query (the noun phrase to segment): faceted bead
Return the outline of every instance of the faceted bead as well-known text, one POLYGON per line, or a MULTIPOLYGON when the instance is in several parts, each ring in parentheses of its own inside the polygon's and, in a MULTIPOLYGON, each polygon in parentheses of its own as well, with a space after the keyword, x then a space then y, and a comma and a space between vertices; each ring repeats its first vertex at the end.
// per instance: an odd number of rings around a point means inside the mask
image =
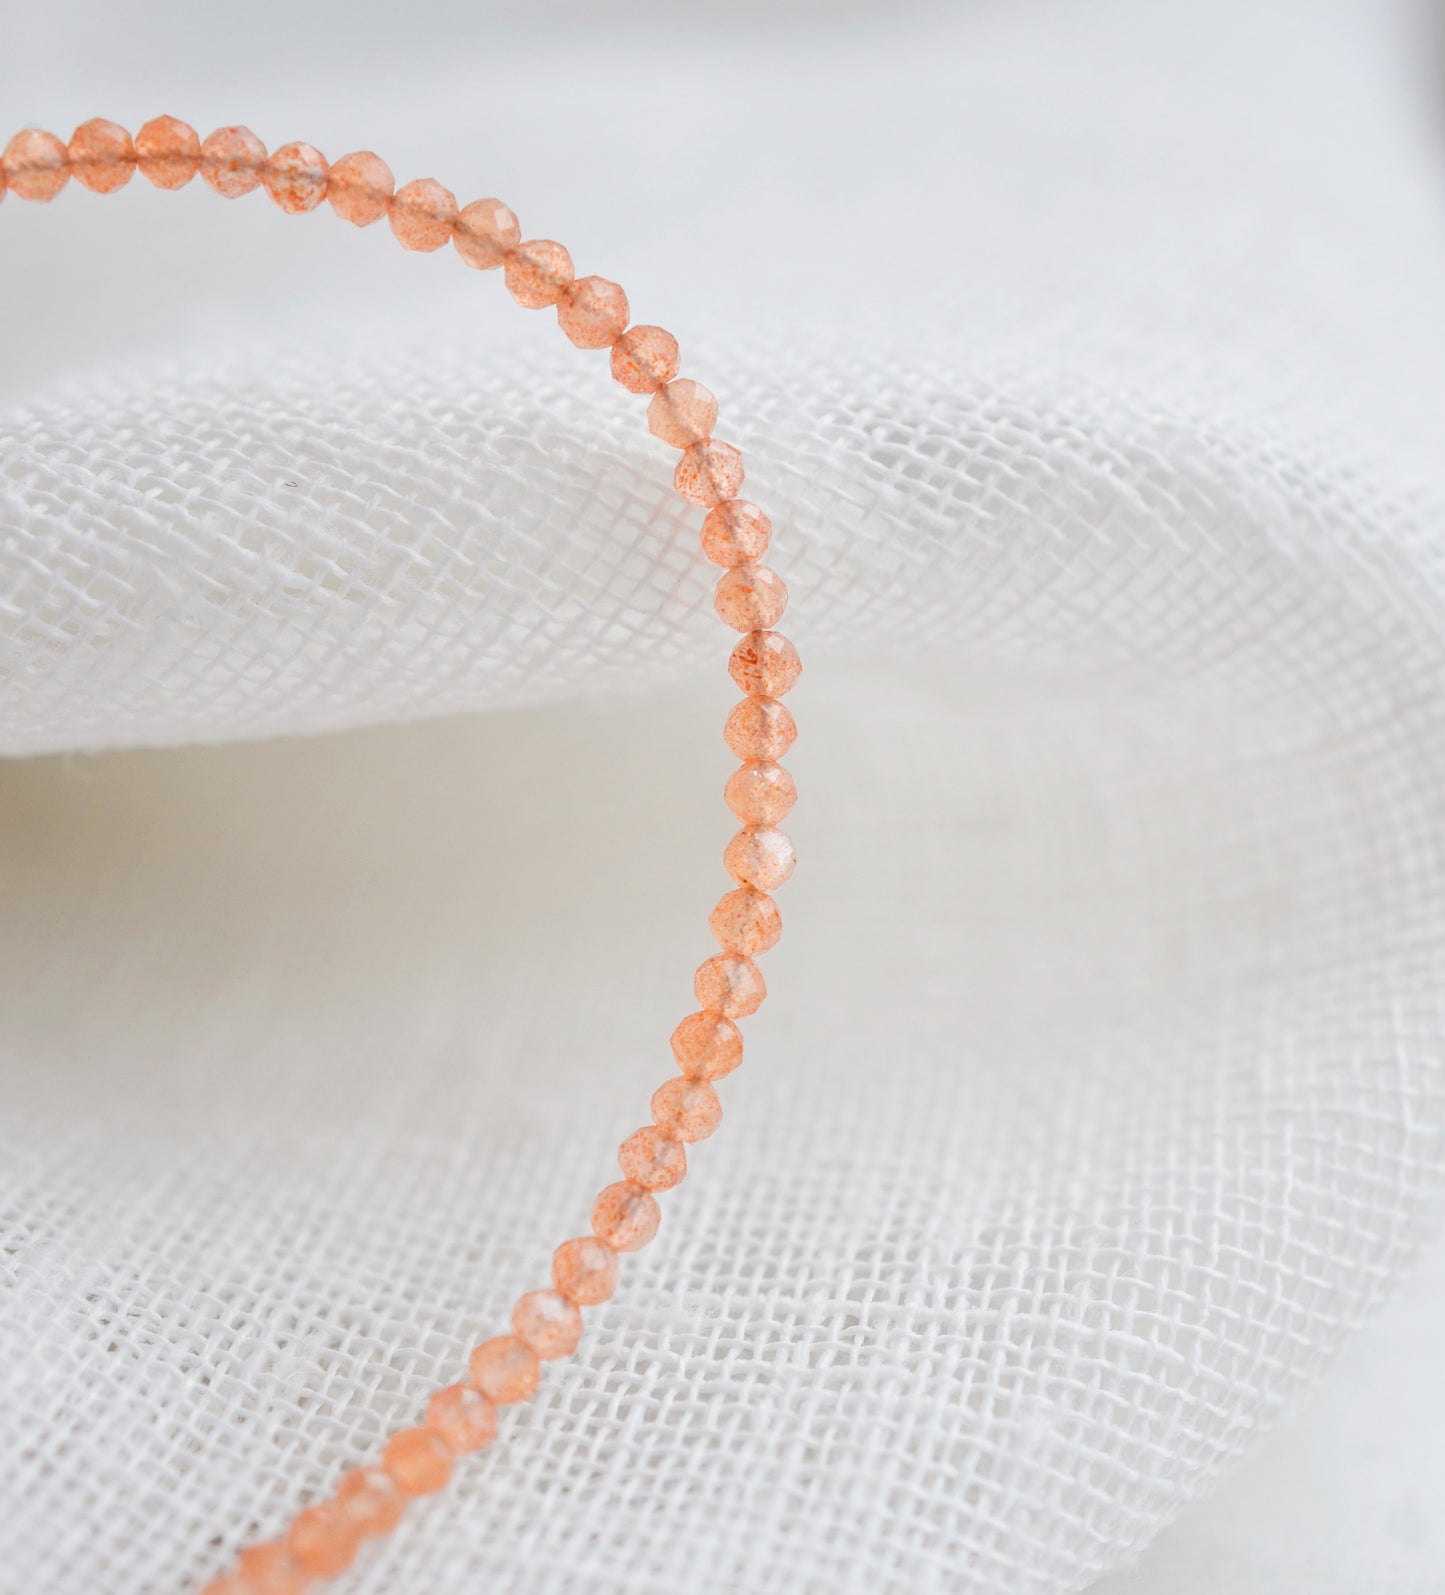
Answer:
POLYGON ((681 1142, 691 1144, 711 1136, 723 1119, 722 1106, 714 1088, 707 1082, 678 1077, 666 1082, 652 1095, 651 1106, 656 1127, 666 1135, 681 1142))
POLYGON ((610 348, 626 327, 629 315, 629 306, 626 294, 618 284, 596 275, 573 280, 559 300, 557 307, 558 324, 574 346, 585 349, 610 348))
POLYGON ((761 973, 751 959, 743 955, 723 953, 704 961, 695 973, 694 995, 705 1010, 719 1012, 731 1018, 744 1017, 756 1012, 766 997, 766 987, 761 973))
POLYGON ((430 1428, 418 1427, 401 1431, 393 1435, 382 1451, 382 1466, 404 1497, 414 1497, 434 1493, 443 1488, 450 1479, 453 1467, 452 1452, 443 1438, 430 1428))
POLYGON ((775 760, 786 755, 796 741, 797 729, 791 712, 780 702, 766 696, 752 696, 737 704, 729 714, 724 731, 724 738, 731 751, 741 760, 775 760))
POLYGON ((740 689, 752 695, 779 698, 792 689, 802 671, 801 662, 791 641, 776 632, 756 629, 742 638, 735 646, 729 660, 729 672, 740 689))
POLYGON ((770 761, 751 761, 742 765, 729 779, 724 788, 725 802, 744 826, 775 825, 786 817, 796 802, 796 788, 792 775, 782 766, 770 761))
POLYGON ((176 190, 189 183, 199 169, 202 157, 201 142, 194 128, 173 117, 163 116, 149 121, 141 128, 134 141, 139 170, 153 186, 165 190, 176 190))
POLYGON ((787 881, 794 869, 796 858, 792 842, 783 831, 764 826, 744 829, 735 836, 724 851, 724 864, 730 874, 742 884, 770 892, 787 881))
POLYGON ((271 199, 284 211, 291 214, 308 212, 316 208, 326 196, 329 175, 327 162, 319 150, 307 143, 296 142, 285 145, 271 154, 264 167, 263 180, 271 199))
POLYGON ((495 198, 472 201, 459 212, 452 240, 456 252, 466 264, 477 269, 493 269, 501 266, 520 240, 520 226, 517 218, 510 208, 495 198))
POLYGON ((47 202, 55 198, 65 186, 70 176, 67 147, 52 133, 31 129, 15 134, 6 146, 0 160, 9 190, 22 199, 35 202, 47 202))
POLYGON ((623 333, 613 346, 611 357, 611 368, 614 378, 630 392, 637 394, 653 393, 676 375, 680 365, 680 350, 674 336, 660 327, 645 325, 634 327, 623 333))
POLYGON ((617 1256, 611 1249, 593 1235, 569 1240, 557 1248, 553 1257, 553 1278, 558 1291, 565 1297, 580 1306, 596 1305, 609 1299, 615 1292, 617 1281, 617 1256))
POLYGON ((583 1329, 582 1316, 577 1306, 557 1291, 541 1290, 523 1295, 518 1301, 511 1316, 513 1333, 527 1343, 541 1360, 553 1360, 570 1355, 577 1348, 583 1329))
POLYGON ((271 1542, 247 1548, 238 1558, 238 1572, 245 1588, 253 1595, 302 1595, 312 1579, 300 1566, 285 1545, 279 1542, 271 1542))
POLYGON ((497 1426, 495 1406, 481 1391, 468 1384, 455 1384, 436 1391, 428 1402, 425 1414, 425 1427, 439 1435, 454 1455, 469 1454, 485 1448, 495 1437, 497 1426))
POLYGON ((458 214, 455 196, 438 181, 428 178, 412 181, 396 191, 390 207, 390 222, 393 233, 405 249, 417 252, 433 252, 441 248, 452 236, 458 214))
POLYGON ((760 564, 745 564, 729 570, 718 580, 714 603, 716 611, 728 626, 740 632, 769 629, 782 617, 787 605, 787 589, 781 578, 770 568, 760 564))
POLYGON ((718 415, 717 400, 709 389, 692 379, 681 378, 666 384, 655 393, 649 405, 647 415, 649 431, 664 443, 682 449, 710 437, 718 415))
POLYGON ((719 1013, 700 1012, 688 1016, 678 1025, 671 1037, 672 1053, 684 1075, 695 1080, 715 1080, 729 1074, 741 1064, 743 1055, 742 1037, 735 1024, 719 1013))
POLYGON ((308 1574, 318 1577, 331 1577, 345 1570, 353 1561, 360 1543, 361 1532, 345 1511, 334 1503, 327 1503, 302 1511, 295 1519, 287 1535, 286 1546, 298 1565, 308 1574))
POLYGON ((394 189, 393 173, 385 161, 371 151, 351 153, 332 164, 328 175, 327 197, 337 216, 359 227, 370 225, 384 217, 391 206, 394 189))
POLYGON ((502 1405, 529 1399, 536 1392, 539 1376, 539 1361, 537 1353, 527 1342, 515 1335, 496 1336, 476 1348, 470 1356, 469 1375, 471 1383, 495 1403, 502 1405))
POLYGON ((731 445, 709 438, 685 449, 675 469, 674 484, 676 491, 689 502, 709 507, 736 496, 745 478, 741 452, 731 445))
POLYGON ((521 307, 534 309, 555 305, 573 279, 574 271, 570 254, 562 245, 550 240, 536 240, 519 244, 507 260, 504 272, 505 285, 521 307))
POLYGON ((623 1142, 619 1148, 618 1161, 624 1177, 648 1191, 672 1189, 684 1178, 686 1171, 686 1154, 684 1146, 652 1125, 637 1131, 623 1142))
POLYGON ((780 913, 772 897, 751 887, 740 887, 724 895, 713 910, 708 923, 724 951, 753 956, 771 949, 780 939, 782 928, 780 913))
POLYGON ((68 157, 75 180, 94 193, 111 193, 131 181, 136 165, 135 147, 127 130, 114 122, 97 118, 87 121, 74 131, 68 149, 68 157))
POLYGON ((381 1467, 367 1466, 353 1471, 344 1476, 338 1486, 335 1497, 336 1506, 361 1535, 374 1536, 391 1532, 402 1519, 405 1503, 403 1495, 390 1475, 381 1467))
POLYGON ((705 518, 700 535, 702 549, 706 557, 716 564, 727 567, 739 566, 759 559, 766 550, 770 539, 771 523, 765 512, 748 500, 734 499, 715 506, 705 518))
POLYGON ((622 1181, 609 1186, 600 1193, 594 1205, 591 1221, 594 1235, 616 1253, 638 1251, 653 1239, 659 1226, 661 1214, 655 1198, 640 1186, 630 1181, 622 1181))
POLYGON ((206 183, 222 197, 234 198, 243 196, 260 185, 266 156, 265 146, 255 134, 243 126, 228 126, 214 131, 202 143, 201 175, 206 183))

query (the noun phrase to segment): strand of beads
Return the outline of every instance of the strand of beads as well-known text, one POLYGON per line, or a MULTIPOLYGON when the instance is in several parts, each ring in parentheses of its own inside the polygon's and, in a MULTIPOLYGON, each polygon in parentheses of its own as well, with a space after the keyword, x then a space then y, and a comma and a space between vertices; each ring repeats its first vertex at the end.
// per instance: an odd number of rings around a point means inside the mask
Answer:
POLYGON ((629 325, 629 300, 618 284, 596 276, 577 278, 567 249, 552 240, 523 241, 515 214, 495 198, 459 207, 452 193, 432 178, 395 186, 390 167, 370 151, 329 163, 312 144, 290 143, 270 153, 246 127, 223 127, 204 139, 174 117, 160 117, 132 137, 115 123, 97 118, 77 128, 69 143, 35 129, 16 134, 0 156, 0 190, 34 202, 55 199, 71 178, 98 194, 123 188, 137 170, 158 189, 180 189, 198 174, 216 193, 236 199, 261 186, 286 213, 307 213, 327 200, 338 216, 360 227, 385 219, 405 249, 431 253, 450 241, 464 263, 479 270, 501 268, 508 291, 526 308, 554 307, 563 332, 578 348, 610 351, 612 375, 630 393, 649 397, 647 419, 652 435, 679 451, 673 482, 681 497, 707 510, 700 539, 705 556, 724 569, 714 597, 718 614, 742 636, 728 661, 732 678, 745 695, 728 716, 724 739, 741 762, 725 786, 725 800, 742 826, 722 855, 736 886, 718 901, 709 921, 721 950, 697 969, 693 988, 699 1007, 676 1027, 670 1042, 680 1072, 651 1098, 652 1121, 624 1140, 617 1156, 623 1178, 603 1189, 592 1208, 590 1234, 566 1241, 553 1254, 551 1287, 523 1294, 513 1310, 510 1332, 482 1343, 470 1355, 467 1379, 433 1393, 419 1425, 391 1435, 377 1463, 347 1473, 330 1499, 302 1511, 281 1538, 243 1551, 235 1568, 211 1581, 203 1595, 294 1595, 350 1566, 363 1540, 394 1529, 410 1500, 442 1489, 458 1457, 487 1447, 497 1432, 497 1407, 525 1400, 537 1389, 541 1363, 573 1353, 583 1330, 582 1309, 607 1301, 616 1290, 619 1254, 639 1250, 655 1236, 661 1217, 656 1195, 677 1185, 687 1172, 687 1147, 714 1133, 723 1114, 714 1083, 739 1066, 744 1048, 736 1022, 759 1009, 767 990, 754 958, 778 943, 782 921, 771 893, 792 874, 795 852, 778 825, 796 801, 793 779, 780 763, 797 737, 793 717, 781 701, 802 670, 793 644, 773 630, 788 601, 782 578, 760 562, 772 532, 765 512, 737 496, 745 477, 739 450, 714 436, 718 402, 703 384, 681 376, 678 341, 661 327, 629 325))

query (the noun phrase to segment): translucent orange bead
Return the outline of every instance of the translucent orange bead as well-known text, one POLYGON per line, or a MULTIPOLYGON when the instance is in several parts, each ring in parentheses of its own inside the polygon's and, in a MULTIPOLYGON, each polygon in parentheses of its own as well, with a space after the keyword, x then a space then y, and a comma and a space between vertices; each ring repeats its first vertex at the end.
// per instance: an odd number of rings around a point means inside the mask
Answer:
POLYGON ((467 265, 477 269, 493 269, 501 266, 520 241, 520 226, 517 218, 510 208, 495 198, 472 201, 460 211, 452 239, 456 252, 467 265))
POLYGON ((634 327, 623 333, 614 344, 611 356, 611 371, 615 379, 630 392, 637 394, 653 393, 676 375, 680 365, 680 352, 676 337, 657 326, 644 325, 634 327))
POLYGON ((434 1493, 444 1487, 451 1477, 453 1462, 451 1450, 440 1435, 429 1428, 417 1427, 398 1432, 389 1439, 382 1452, 382 1466, 403 1497, 415 1497, 434 1493))
POLYGON ((315 209, 326 196, 329 178, 328 164, 319 150, 307 143, 292 142, 271 153, 263 170, 263 182, 272 200, 284 211, 290 214, 301 214, 315 209))
POLYGON ((700 535, 702 550, 708 559, 721 566, 732 567, 746 564, 759 559, 768 547, 771 531, 771 520, 759 507, 745 500, 733 499, 713 507, 705 518, 700 535))
POLYGON ((721 1013, 730 1018, 745 1017, 757 1011, 766 996, 766 987, 761 972, 750 958, 740 954, 722 953, 704 961, 695 973, 694 995, 705 1010, 721 1013))
POLYGON ((114 122, 98 118, 86 122, 74 131, 68 149, 68 157, 73 175, 80 184, 93 192, 110 193, 126 185, 132 178, 136 165, 135 147, 127 130, 114 122))
POLYGON ((787 816, 796 802, 796 787, 792 776, 786 768, 771 761, 751 761, 742 765, 729 779, 724 788, 725 802, 744 826, 775 825, 787 816))
POLYGON ((434 1392, 427 1405, 425 1415, 425 1426, 440 1437, 454 1455, 474 1453, 487 1447, 495 1438, 497 1427, 495 1406, 481 1391, 468 1384, 455 1384, 434 1392))
POLYGON ((665 1135, 653 1125, 637 1130, 620 1145, 618 1156, 619 1165, 626 1178, 647 1191, 672 1189, 685 1177, 687 1164, 685 1149, 681 1143, 665 1135))
POLYGON ((201 140, 193 127, 173 117, 163 116, 149 121, 141 128, 134 141, 139 171, 153 186, 165 190, 176 190, 188 184, 199 170, 202 157, 201 140))
POLYGON ((389 217, 393 234, 406 250, 418 252, 433 252, 439 249, 452 237, 458 214, 455 196, 435 179, 426 178, 412 181, 396 191, 390 207, 389 217))
POLYGON ((779 698, 792 689, 801 673, 802 665, 792 642, 776 632, 757 629, 743 637, 734 648, 729 661, 729 672, 740 689, 752 695, 779 698))
POLYGON ((302 1595, 312 1580, 300 1566, 283 1543, 272 1542, 251 1547, 241 1553, 238 1559, 238 1572, 245 1588, 253 1595, 302 1595))
POLYGON ((539 1361, 537 1353, 525 1340, 515 1335, 496 1336, 476 1348, 470 1356, 469 1375, 471 1383, 495 1403, 502 1405, 529 1399, 536 1392, 539 1376, 539 1361))
POLYGON ((554 1283, 563 1296, 580 1306, 596 1305, 609 1299, 615 1292, 617 1280, 617 1258, 614 1252, 593 1235, 566 1241, 554 1251, 552 1268, 554 1283))
POLYGON ((345 1475, 339 1483, 335 1497, 335 1505, 349 1523, 363 1536, 375 1536, 391 1532, 402 1519, 406 1500, 394 1480, 380 1467, 370 1466, 355 1470, 345 1475))
POLYGON ((359 227, 371 225, 386 215, 391 205, 394 191, 394 176, 386 162, 372 152, 364 151, 344 156, 332 165, 328 174, 327 197, 337 216, 359 227))
POLYGON ((787 589, 781 578, 770 568, 760 564, 750 563, 730 569, 718 581, 714 603, 716 611, 728 626, 740 632, 769 629, 782 617, 787 605, 787 589))
POLYGON ((22 199, 34 202, 48 202, 57 196, 69 181, 70 171, 66 145, 52 133, 30 129, 13 135, 0 157, 0 162, 9 190, 22 199))
POLYGON ((243 126, 227 126, 212 132, 202 143, 201 175, 204 181, 222 197, 234 198, 243 196, 260 185, 266 156, 265 146, 255 134, 243 126))
POLYGON ((655 1198, 640 1186, 630 1181, 622 1181, 609 1186, 600 1193, 594 1205, 591 1221, 594 1235, 616 1253, 638 1251, 653 1239, 659 1226, 661 1214, 655 1198))
POLYGON ((504 271, 505 285, 518 303, 525 308, 542 308, 555 305, 573 279, 574 271, 570 254, 562 245, 550 240, 535 240, 519 244, 507 260, 504 271))
POLYGON ((700 1080, 715 1080, 729 1074, 741 1064, 743 1055, 742 1037, 735 1024, 723 1015, 704 1011, 687 1016, 673 1032, 670 1043, 674 1057, 685 1076, 700 1080))
POLYGON ((692 379, 681 378, 666 384, 655 393, 649 405, 647 415, 649 431, 664 443, 682 449, 710 437, 718 415, 717 400, 709 389, 692 379))
POLYGON ((709 924, 721 947, 726 951, 753 956, 772 949, 781 937, 782 925, 780 913, 772 896, 750 887, 739 887, 721 898, 710 916, 709 924))
POLYGON ((576 347, 592 350, 611 347, 627 325, 629 310, 627 296, 618 284, 596 275, 573 280, 559 299, 557 309, 559 327, 576 347))
POLYGON ((511 1321, 514 1334, 527 1343, 541 1360, 553 1360, 570 1355, 577 1348, 583 1329, 582 1316, 577 1305, 555 1290, 538 1290, 522 1296, 514 1308, 511 1321))
POLYGON ((353 1561, 360 1544, 361 1532, 343 1509, 331 1502, 302 1511, 296 1518, 287 1534, 286 1547, 303 1571, 315 1577, 331 1577, 345 1570, 353 1561))
POLYGON ((743 483, 745 475, 740 451, 731 445, 709 438, 685 449, 675 469, 674 484, 676 491, 685 499, 701 506, 713 506, 736 495, 743 483))
POLYGON ((783 832, 772 827, 763 826, 744 829, 735 836, 724 851, 724 864, 730 874, 742 884, 766 891, 773 891, 790 877, 795 867, 796 858, 792 842, 783 832))
POLYGON ((737 704, 729 714, 724 731, 724 738, 731 751, 739 758, 745 760, 776 760, 786 755, 796 741, 797 729, 791 711, 771 697, 752 696, 737 704))
POLYGON ((654 1094, 650 1102, 656 1127, 666 1135, 681 1142, 691 1144, 711 1136, 721 1123, 723 1112, 717 1093, 709 1083, 678 1077, 664 1083, 654 1094))

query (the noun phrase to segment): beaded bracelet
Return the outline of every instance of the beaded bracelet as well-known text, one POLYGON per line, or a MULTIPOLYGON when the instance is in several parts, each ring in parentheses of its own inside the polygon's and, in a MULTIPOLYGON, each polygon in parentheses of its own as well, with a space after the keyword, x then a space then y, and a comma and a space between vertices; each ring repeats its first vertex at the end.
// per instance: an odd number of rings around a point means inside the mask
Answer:
POLYGON ((782 578, 760 562, 772 530, 764 510, 737 496, 745 477, 740 451, 714 437, 717 401, 702 383, 679 376, 679 343, 659 326, 629 325, 628 297, 618 284, 597 276, 576 278, 568 250, 552 240, 522 241, 518 219, 503 202, 485 198, 459 208, 452 193, 432 178, 395 187, 389 166, 371 151, 351 154, 332 164, 307 143, 289 143, 271 154, 246 127, 226 126, 202 141, 191 127, 169 116, 149 121, 134 138, 107 119, 88 120, 66 144, 51 133, 27 129, 11 139, 0 158, 0 190, 34 202, 55 199, 71 177, 95 193, 111 193, 139 171, 159 189, 179 189, 197 174, 222 197, 237 198, 262 185, 284 212, 307 213, 327 199, 338 216, 362 228, 385 217, 404 249, 431 253, 449 242, 471 268, 502 268, 507 289, 527 309, 555 306, 561 330, 579 349, 609 349, 613 377, 632 394, 651 395, 646 419, 653 436, 681 451, 673 476, 678 494, 708 511, 700 530, 703 553, 723 568, 714 605, 727 625, 744 634, 731 653, 729 673, 745 695, 726 718, 725 741, 742 763, 725 784, 725 801, 742 826, 723 852, 724 865, 738 885, 719 900, 708 921, 722 951, 698 966, 693 985, 700 1010, 681 1020, 670 1041, 680 1072, 651 1097, 652 1122, 624 1140, 617 1155, 623 1179, 600 1192, 592 1211, 591 1234, 565 1241, 552 1255, 552 1287, 523 1294, 512 1313, 511 1332, 485 1341, 470 1354, 467 1379, 432 1394, 420 1425, 392 1434, 378 1462, 346 1474, 331 1499, 301 1511, 279 1539, 244 1550, 235 1569, 215 1577, 202 1595, 294 1595, 350 1566, 363 1540, 395 1528, 409 1499, 437 1492, 449 1481, 456 1457, 488 1447, 496 1434, 496 1407, 528 1399, 537 1389, 541 1361, 565 1357, 580 1343, 583 1309, 608 1300, 617 1288, 618 1256, 650 1242, 661 1220, 656 1194, 679 1184, 687 1169, 686 1146, 712 1135, 723 1114, 713 1083, 740 1065, 743 1042, 735 1021, 757 1011, 767 992, 754 958, 778 943, 782 921, 770 892, 790 877, 796 860, 790 839, 777 827, 797 798, 792 776, 778 763, 797 738, 793 717, 781 701, 802 668, 792 643, 773 630, 788 599, 782 578))

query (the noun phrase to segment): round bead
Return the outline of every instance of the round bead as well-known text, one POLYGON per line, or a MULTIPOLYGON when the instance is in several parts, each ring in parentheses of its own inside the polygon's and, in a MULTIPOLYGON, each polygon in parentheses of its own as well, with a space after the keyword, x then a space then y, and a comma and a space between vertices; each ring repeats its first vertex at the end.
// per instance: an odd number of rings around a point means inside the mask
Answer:
POLYGON ((329 176, 327 161, 318 149, 308 143, 292 142, 273 152, 266 162, 263 172, 263 182, 272 200, 284 211, 290 214, 304 213, 315 209, 326 196, 329 176))
POLYGON ((674 1057, 685 1076, 699 1080, 715 1080, 729 1074, 741 1064, 743 1055, 742 1037, 735 1024, 723 1015, 704 1011, 687 1016, 673 1032, 670 1043, 674 1057))
POLYGON ((653 393, 676 375, 680 365, 680 353, 677 341, 673 335, 659 327, 645 325, 631 328, 622 334, 613 346, 611 357, 611 370, 615 379, 630 392, 637 394, 653 393))
POLYGON ((575 1304, 555 1290, 538 1290, 519 1298, 512 1315, 513 1333, 527 1343, 541 1360, 553 1360, 570 1355, 577 1348, 583 1329, 582 1315, 575 1304))
POLYGON ((429 1428, 417 1427, 401 1431, 391 1437, 382 1451, 382 1466, 404 1497, 415 1497, 434 1493, 445 1486, 452 1473, 452 1453, 441 1436, 429 1428))
POLYGON ((333 1502, 303 1510, 294 1521, 286 1537, 286 1547, 303 1571, 315 1577, 331 1577, 345 1570, 353 1561, 360 1543, 361 1533, 344 1511, 333 1502))
POLYGON ((404 1497, 389 1474, 380 1467, 370 1466, 352 1471, 343 1477, 336 1491, 335 1504, 360 1535, 375 1536, 391 1532, 401 1520, 404 1510, 404 1497))
POLYGON ((149 121, 141 128, 134 141, 139 171, 153 186, 165 190, 176 190, 189 183, 199 169, 202 157, 201 141, 193 127, 173 117, 163 116, 149 121))
POLYGON ((333 164, 328 174, 327 197, 337 216, 359 227, 369 226, 386 215, 391 205, 394 189, 394 176, 386 162, 371 151, 348 154, 333 164))
POLYGON ((553 1257, 553 1280, 560 1294, 580 1306, 596 1305, 609 1299, 615 1292, 617 1281, 617 1256, 612 1250, 594 1236, 586 1236, 570 1240, 557 1248, 553 1257))
POLYGON ((393 233, 405 249, 417 252, 433 252, 441 248, 452 236, 458 214, 455 196, 434 178, 414 180, 396 191, 390 207, 390 222, 393 233))
POLYGON ((769 761, 752 761, 744 764, 730 777, 724 788, 725 802, 744 826, 775 825, 787 816, 795 804, 797 794, 793 777, 782 765, 769 761))
POLYGON ((743 829, 731 840, 724 852, 724 864, 730 874, 742 884, 766 891, 773 891, 790 877, 795 866, 796 858, 791 840, 780 830, 765 826, 743 829))
POLYGON ((733 446, 710 437, 685 449, 675 469, 674 484, 676 491, 688 501, 701 506, 712 506, 736 496, 745 478, 741 452, 733 446))
POLYGON ((797 729, 791 712, 784 705, 769 697, 755 696, 744 699, 730 711, 724 730, 724 738, 731 751, 739 758, 745 760, 775 760, 786 755, 796 741, 797 729))
POLYGON ((703 523, 700 536, 702 550, 708 559, 723 567, 736 567, 759 559, 767 549, 771 533, 771 521, 763 510, 746 500, 734 499, 718 505, 709 512, 703 523))
POLYGON ((573 280, 557 303, 558 324, 574 346, 588 350, 609 348, 625 329, 629 315, 628 297, 618 284, 595 275, 573 280))
POLYGON ((519 244, 506 261, 504 275, 506 287, 521 307, 535 309, 555 305, 573 279, 573 264, 569 253, 562 245, 550 240, 535 240, 519 244))
POLYGON ((740 632, 769 629, 782 617, 787 605, 787 589, 781 578, 770 567, 750 563, 730 569, 719 579, 714 602, 716 611, 728 626, 740 632))
POLYGON ((242 197, 260 185, 266 156, 265 146, 255 134, 243 126, 227 126, 212 132, 202 143, 201 175, 204 181, 223 198, 242 197))
POLYGON ((68 149, 68 157, 73 175, 80 184, 93 192, 110 193, 126 185, 132 178, 136 165, 135 147, 127 130, 114 122, 98 118, 86 122, 74 131, 68 149))
POLYGON ((683 1145, 651 1125, 637 1131, 620 1145, 618 1157, 619 1165, 626 1179, 648 1191, 669 1190, 680 1183, 686 1173, 686 1153, 683 1145))
POLYGON ((717 400, 709 389, 692 379, 682 378, 666 384, 655 393, 649 405, 647 415, 649 430, 664 443, 682 449, 710 437, 718 415, 717 400))
POLYGON ((302 1595, 311 1580, 283 1543, 270 1542, 248 1548, 238 1557, 238 1572, 244 1587, 254 1595, 302 1595))
POLYGON ((659 1226, 661 1214, 655 1198, 640 1186, 630 1181, 622 1181, 609 1186, 600 1193, 594 1205, 591 1221, 594 1233, 600 1241, 615 1252, 630 1252, 639 1250, 653 1239, 659 1226))
POLYGON ((772 949, 781 937, 782 925, 780 913, 772 897, 751 887, 740 887, 722 896, 710 916, 709 924, 720 945, 725 951, 753 956, 772 949))
POLYGON ((497 1426, 495 1406, 481 1391, 467 1384, 455 1384, 436 1391, 428 1402, 425 1414, 425 1427, 440 1437, 454 1455, 468 1454, 484 1449, 495 1437, 497 1426))
POLYGON ((735 645, 729 660, 729 672, 740 689, 751 695, 779 698, 792 689, 802 671, 801 662, 791 641, 776 632, 765 630, 755 630, 747 634, 735 645))
POLYGON ((520 240, 520 226, 517 218, 510 208, 495 198, 472 201, 459 212, 452 240, 456 252, 467 265, 477 269, 493 269, 501 266, 520 240))
POLYGON ((766 987, 761 972, 749 957, 725 952, 704 961, 695 973, 694 995, 705 1010, 719 1012, 731 1018, 745 1017, 757 1011, 766 996, 766 987))
POLYGON ((503 1405, 529 1399, 537 1389, 540 1367, 537 1353, 527 1342, 515 1335, 502 1335, 491 1339, 474 1349, 469 1362, 470 1382, 495 1403, 503 1405))
POLYGON ((18 133, 10 139, 0 157, 8 189, 22 199, 34 202, 48 202, 57 196, 69 180, 70 172, 66 146, 59 138, 48 132, 31 129, 18 133))
POLYGON ((652 1096, 651 1105, 655 1124, 664 1134, 678 1141, 691 1144, 711 1136, 720 1124, 723 1114, 721 1103, 714 1088, 707 1082, 678 1077, 664 1083, 652 1096))

